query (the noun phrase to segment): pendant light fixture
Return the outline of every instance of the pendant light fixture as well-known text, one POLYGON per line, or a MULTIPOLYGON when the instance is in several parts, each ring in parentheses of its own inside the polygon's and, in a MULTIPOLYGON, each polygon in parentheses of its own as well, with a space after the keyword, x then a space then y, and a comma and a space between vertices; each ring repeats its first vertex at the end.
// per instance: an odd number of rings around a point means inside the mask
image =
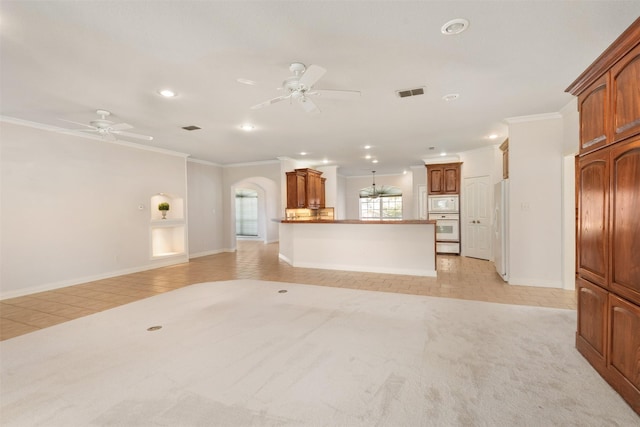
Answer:
POLYGON ((376 171, 372 171, 373 179, 371 196, 370 194, 369 198, 372 199, 377 199, 379 196, 379 194, 377 193, 375 181, 375 175, 376 171))

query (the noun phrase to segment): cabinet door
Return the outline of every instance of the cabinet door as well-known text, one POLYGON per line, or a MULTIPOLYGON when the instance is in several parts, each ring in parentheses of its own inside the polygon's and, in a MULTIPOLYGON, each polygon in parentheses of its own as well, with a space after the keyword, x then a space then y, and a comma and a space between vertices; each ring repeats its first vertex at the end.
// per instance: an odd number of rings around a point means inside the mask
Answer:
POLYGON ((595 368, 603 372, 606 367, 607 329, 607 316, 608 292, 605 290, 581 278, 576 278, 577 300, 577 306, 578 320, 576 338, 576 347, 595 368))
POLYGON ((608 206, 609 184, 609 173, 608 152, 602 150, 579 158, 577 176, 578 180, 577 185, 578 218, 576 242, 578 275, 606 288, 608 276, 608 206))
POLYGON ((636 411, 640 412, 640 307, 630 303, 610 293, 609 298, 609 351, 608 373, 616 388, 622 396, 636 411))
POLYGON ((320 192, 321 182, 319 173, 309 170, 308 169, 306 178, 307 180, 307 203, 309 208, 319 208, 320 204, 320 192))
POLYGON ((580 116, 580 152, 583 153, 590 151, 605 145, 608 141, 607 133, 609 128, 609 111, 608 78, 609 74, 605 74, 602 78, 595 82, 579 96, 578 101, 580 116))
POLYGON ((428 194, 442 194, 444 190, 443 185, 443 166, 435 166, 427 165, 428 187, 428 194))
POLYGON ((612 100, 611 104, 613 120, 614 141, 618 141, 630 136, 640 133, 640 45, 638 45, 611 69, 611 94, 612 100))
POLYGON ((320 208, 325 208, 326 206, 326 193, 325 195, 326 187, 326 178, 321 178, 320 197, 320 208))
POLYGON ((447 194, 459 194, 459 165, 445 165, 443 168, 443 192, 447 194))
POLYGON ((296 173, 296 191, 295 195, 296 201, 296 208, 307 208, 308 201, 307 197, 306 186, 306 175, 302 173, 296 173))
POLYGON ((611 289, 620 295, 640 305, 640 135, 629 142, 611 148, 611 163, 610 224, 610 253, 611 289))

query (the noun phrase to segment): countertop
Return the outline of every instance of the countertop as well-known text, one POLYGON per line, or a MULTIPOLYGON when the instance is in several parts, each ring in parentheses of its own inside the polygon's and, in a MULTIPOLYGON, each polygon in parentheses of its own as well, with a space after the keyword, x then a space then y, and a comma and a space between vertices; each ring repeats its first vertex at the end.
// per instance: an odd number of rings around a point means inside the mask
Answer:
POLYGON ((436 224, 436 220, 321 220, 317 219, 311 220, 293 220, 283 219, 279 222, 284 223, 294 223, 298 224, 307 223, 338 224, 436 224))

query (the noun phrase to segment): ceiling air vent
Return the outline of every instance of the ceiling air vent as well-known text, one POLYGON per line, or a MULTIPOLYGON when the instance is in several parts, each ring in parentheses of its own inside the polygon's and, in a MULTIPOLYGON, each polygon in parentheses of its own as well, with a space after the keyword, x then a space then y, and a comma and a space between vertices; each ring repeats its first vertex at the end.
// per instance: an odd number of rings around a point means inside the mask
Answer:
POLYGON ((183 127, 181 128, 188 131, 192 131, 201 129, 200 127, 193 125, 188 126, 183 127))
POLYGON ((401 98, 409 97, 412 96, 423 95, 425 91, 425 87, 424 86, 412 89, 400 90, 396 91, 397 95, 401 98))

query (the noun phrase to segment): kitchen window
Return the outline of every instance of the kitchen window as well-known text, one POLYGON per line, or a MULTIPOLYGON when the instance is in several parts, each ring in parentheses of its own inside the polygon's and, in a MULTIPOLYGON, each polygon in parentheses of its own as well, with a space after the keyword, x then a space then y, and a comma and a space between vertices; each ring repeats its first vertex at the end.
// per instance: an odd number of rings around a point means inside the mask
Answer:
POLYGON ((362 197, 360 199, 360 220, 402 220, 402 195, 399 196, 380 196, 376 198, 362 197))

